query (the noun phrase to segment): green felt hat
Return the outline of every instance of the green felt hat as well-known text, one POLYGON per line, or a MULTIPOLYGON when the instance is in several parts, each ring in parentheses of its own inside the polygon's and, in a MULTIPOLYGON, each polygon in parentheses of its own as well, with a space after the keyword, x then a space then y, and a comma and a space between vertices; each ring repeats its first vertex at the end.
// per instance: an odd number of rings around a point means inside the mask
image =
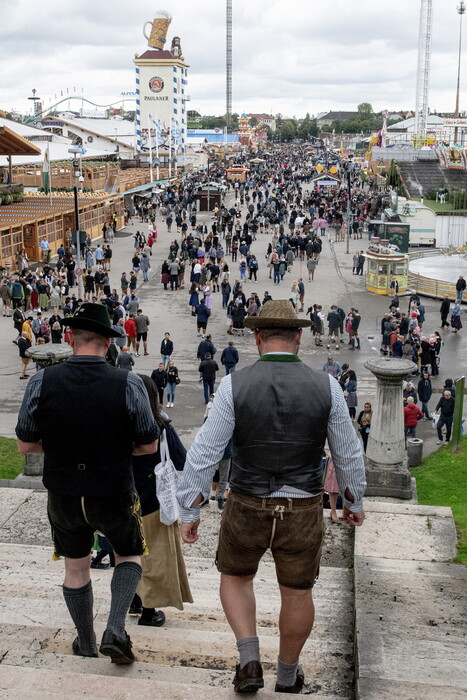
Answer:
POLYGON ((73 316, 65 319, 66 325, 73 329, 74 328, 85 330, 107 337, 119 337, 120 334, 113 330, 106 307, 103 304, 86 302, 82 304, 73 316))
POLYGON ((269 300, 262 306, 259 316, 254 316, 246 317, 244 321, 244 325, 249 328, 279 328, 296 329, 310 326, 312 321, 299 318, 290 300, 283 299, 281 300, 269 300))

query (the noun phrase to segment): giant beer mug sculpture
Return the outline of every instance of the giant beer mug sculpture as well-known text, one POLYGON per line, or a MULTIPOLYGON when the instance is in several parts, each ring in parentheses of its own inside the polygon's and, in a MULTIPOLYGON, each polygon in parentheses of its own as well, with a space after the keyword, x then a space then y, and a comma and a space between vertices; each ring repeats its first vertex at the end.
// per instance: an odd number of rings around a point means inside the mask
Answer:
POLYGON ((168 30, 172 18, 170 14, 164 11, 156 11, 154 20, 152 22, 148 21, 143 25, 143 34, 147 40, 148 46, 159 49, 163 49, 165 44, 168 30), (148 24, 151 26, 149 37, 146 32, 146 28, 148 24))

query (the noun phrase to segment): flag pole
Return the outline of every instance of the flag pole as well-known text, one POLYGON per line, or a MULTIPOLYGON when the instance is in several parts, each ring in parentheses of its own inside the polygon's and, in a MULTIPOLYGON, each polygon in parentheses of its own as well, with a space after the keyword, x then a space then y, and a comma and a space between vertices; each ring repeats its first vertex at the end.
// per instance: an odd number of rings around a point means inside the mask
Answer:
POLYGON ((156 177, 158 181, 160 178, 160 171, 159 150, 159 131, 161 127, 160 126, 160 121, 159 119, 156 125, 156 177))
POLYGON ((153 180, 153 169, 152 148, 152 141, 151 126, 151 122, 152 118, 150 114, 148 116, 148 130, 149 150, 149 154, 150 176, 150 181, 152 184, 153 180))
POLYGON ((168 135, 169 145, 169 164, 168 175, 170 179, 171 177, 172 168, 171 157, 172 147, 171 143, 172 137, 172 119, 171 117, 169 124, 169 131, 168 135))

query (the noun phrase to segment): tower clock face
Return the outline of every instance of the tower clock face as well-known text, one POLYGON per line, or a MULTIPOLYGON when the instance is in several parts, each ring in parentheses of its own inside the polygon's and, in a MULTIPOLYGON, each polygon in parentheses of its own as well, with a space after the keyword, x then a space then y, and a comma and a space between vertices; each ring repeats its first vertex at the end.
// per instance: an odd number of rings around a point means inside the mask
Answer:
POLYGON ((160 77, 154 77, 149 80, 149 87, 151 91, 155 93, 159 93, 163 90, 164 86, 164 82, 162 78, 160 77))

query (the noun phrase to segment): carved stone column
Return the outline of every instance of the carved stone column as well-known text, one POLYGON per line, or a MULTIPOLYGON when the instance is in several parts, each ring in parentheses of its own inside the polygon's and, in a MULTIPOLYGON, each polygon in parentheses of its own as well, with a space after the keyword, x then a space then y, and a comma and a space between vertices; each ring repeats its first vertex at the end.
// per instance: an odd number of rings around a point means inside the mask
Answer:
POLYGON ((369 360, 364 364, 377 378, 376 404, 373 408, 373 413, 366 455, 366 470, 367 486, 366 495, 408 499, 412 498, 411 476, 408 470, 404 434, 403 405, 403 380, 417 369, 412 361, 396 358, 382 357, 369 360))

